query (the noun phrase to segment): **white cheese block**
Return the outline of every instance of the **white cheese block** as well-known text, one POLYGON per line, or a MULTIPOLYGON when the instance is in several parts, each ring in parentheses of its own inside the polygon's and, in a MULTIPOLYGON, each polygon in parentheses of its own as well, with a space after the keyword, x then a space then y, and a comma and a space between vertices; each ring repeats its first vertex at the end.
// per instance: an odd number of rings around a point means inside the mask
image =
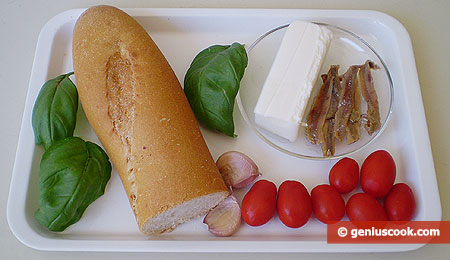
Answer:
POLYGON ((259 97, 254 110, 256 124, 265 129, 292 142, 296 140, 301 122, 313 87, 316 81, 321 66, 329 46, 332 36, 331 31, 324 27, 311 23, 303 21, 294 21, 288 27, 259 97))

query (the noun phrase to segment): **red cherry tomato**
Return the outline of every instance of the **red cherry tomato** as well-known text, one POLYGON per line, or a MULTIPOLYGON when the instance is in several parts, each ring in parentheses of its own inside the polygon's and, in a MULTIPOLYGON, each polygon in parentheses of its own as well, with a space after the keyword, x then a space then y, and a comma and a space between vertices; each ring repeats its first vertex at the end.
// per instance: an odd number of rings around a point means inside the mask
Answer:
POLYGON ((303 184, 297 181, 288 180, 282 183, 279 188, 278 192, 277 207, 277 212, 280 219, 286 226, 293 228, 298 228, 306 224, 311 216, 312 212, 312 205, 310 196, 307 190, 303 184))
POLYGON ((382 198, 386 196, 392 188, 395 180, 396 174, 396 168, 395 163, 391 155, 387 152, 383 150, 379 150, 374 152, 367 157, 363 164, 361 168, 361 186, 363 191, 376 197, 377 198, 382 198))
POLYGON ((387 216, 382 205, 376 198, 371 195, 364 193, 358 193, 351 196, 347 203, 346 208, 347 215, 350 221, 387 221, 387 216))
POLYGON ((399 183, 394 185, 392 189, 385 199, 384 206, 386 212, 389 220, 398 221, 407 221, 411 220, 414 214, 416 206, 415 202, 414 195, 410 187, 406 184, 402 183, 399 183))
POLYGON ((340 160, 331 168, 329 176, 329 182, 339 193, 345 194, 353 190, 358 185, 359 179, 359 166, 357 162, 353 159, 347 157, 340 160))
POLYGON ((256 182, 243 198, 241 209, 241 213, 242 217, 247 224, 251 226, 258 226, 262 225, 266 223, 271 219, 275 212, 276 205, 276 201, 277 189, 275 184, 269 181, 265 180, 260 180, 256 182))
POLYGON ((346 208, 345 207, 345 203, 342 197, 337 190, 333 187, 327 184, 323 184, 315 187, 311 192, 312 205, 315 216, 323 223, 328 224, 336 222, 340 220, 344 217, 346 208))

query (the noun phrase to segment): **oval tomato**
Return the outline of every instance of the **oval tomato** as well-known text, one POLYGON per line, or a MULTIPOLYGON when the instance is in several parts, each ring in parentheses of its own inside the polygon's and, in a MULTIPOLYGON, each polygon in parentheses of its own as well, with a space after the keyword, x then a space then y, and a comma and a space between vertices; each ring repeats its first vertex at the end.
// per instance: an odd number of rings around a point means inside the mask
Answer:
POLYGON ((265 180, 260 180, 256 182, 243 198, 241 209, 241 213, 242 217, 247 224, 251 226, 259 226, 264 224, 268 222, 273 216, 275 212, 276 204, 277 189, 275 184, 269 181, 265 180))
POLYGON ((347 203, 346 208, 347 215, 350 221, 387 221, 387 216, 382 205, 374 196, 364 193, 358 193, 351 196, 347 203))
POLYGON ((326 224, 333 223, 340 220, 344 217, 346 209, 344 200, 337 190, 333 187, 327 184, 323 184, 315 187, 311 192, 312 207, 315 215, 320 221, 326 224))
POLYGON ((306 224, 311 216, 312 212, 312 207, 311 198, 307 190, 303 184, 297 181, 288 180, 282 183, 279 188, 278 192, 277 207, 277 212, 280 219, 286 226, 293 228, 298 228, 306 224))
POLYGON ((406 184, 402 183, 399 183, 394 185, 392 189, 385 199, 384 206, 386 212, 389 220, 398 221, 407 221, 411 220, 414 214, 416 206, 415 202, 414 195, 410 187, 406 184))
POLYGON ((331 168, 329 176, 329 181, 332 186, 340 193, 345 194, 353 190, 358 185, 359 179, 359 166, 357 162, 353 159, 347 157, 340 160, 331 168))
POLYGON ((368 156, 362 165, 361 170, 361 186, 363 191, 376 197, 377 198, 381 198, 386 196, 392 188, 395 180, 396 174, 396 168, 395 163, 391 155, 387 152, 383 150, 379 150, 374 152, 368 156))

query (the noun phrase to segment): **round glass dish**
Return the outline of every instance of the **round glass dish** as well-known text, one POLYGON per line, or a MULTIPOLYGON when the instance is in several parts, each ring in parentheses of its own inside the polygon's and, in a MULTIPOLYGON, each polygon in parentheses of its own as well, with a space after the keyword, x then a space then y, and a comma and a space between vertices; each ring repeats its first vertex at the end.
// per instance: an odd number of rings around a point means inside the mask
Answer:
MULTIPOLYGON (((306 123, 302 122, 296 142, 291 142, 276 135, 258 126, 255 122, 253 111, 267 76, 282 40, 288 24, 277 27, 264 34, 247 48, 249 63, 241 83, 241 87, 236 99, 240 112, 247 123, 262 140, 274 148, 289 155, 300 158, 318 160, 338 159, 356 152, 362 149, 375 140, 384 130, 392 112, 394 93, 392 80, 388 68, 378 53, 364 39, 349 31, 336 26, 323 23, 315 23, 326 27, 334 33, 329 48, 318 75, 326 74, 331 64, 340 64, 339 74, 342 75, 350 66, 363 64, 369 59, 376 63, 381 69, 371 71, 378 98, 381 121, 381 128, 370 136, 362 126, 360 139, 352 144, 346 144, 346 139, 342 142, 336 141, 334 156, 328 157, 323 156, 321 145, 316 145, 309 142, 305 136, 306 123)), ((323 81, 318 76, 310 101, 314 98, 323 81)), ((361 96, 361 111, 364 115, 367 110, 367 104, 361 96)), ((309 104, 305 113, 307 114, 311 105, 309 104)))

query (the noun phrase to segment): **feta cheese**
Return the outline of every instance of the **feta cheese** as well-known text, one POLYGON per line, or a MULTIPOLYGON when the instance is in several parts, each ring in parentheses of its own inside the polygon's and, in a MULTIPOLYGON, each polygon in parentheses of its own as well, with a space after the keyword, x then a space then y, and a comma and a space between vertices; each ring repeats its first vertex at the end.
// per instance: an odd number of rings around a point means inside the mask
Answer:
POLYGON ((324 27, 311 23, 303 21, 294 21, 289 25, 265 82, 254 110, 256 124, 265 129, 292 142, 296 140, 301 122, 313 87, 316 81, 321 66, 329 46, 332 36, 331 31, 324 27))

